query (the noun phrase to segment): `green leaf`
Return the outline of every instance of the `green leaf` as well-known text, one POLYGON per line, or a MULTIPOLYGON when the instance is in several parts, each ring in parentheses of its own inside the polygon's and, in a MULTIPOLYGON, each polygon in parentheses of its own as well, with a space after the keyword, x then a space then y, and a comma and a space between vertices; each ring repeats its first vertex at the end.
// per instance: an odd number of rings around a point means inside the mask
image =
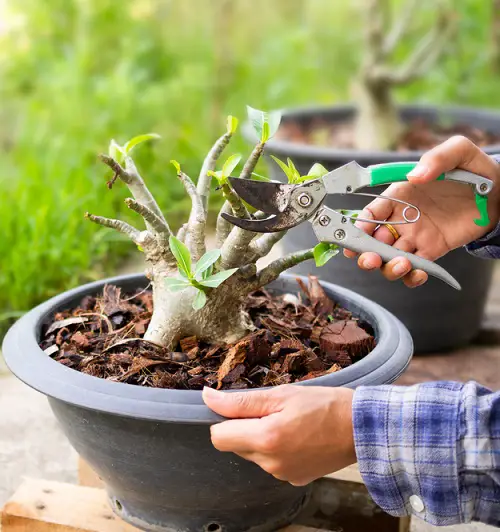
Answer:
POLYGON ((227 119, 227 133, 232 134, 236 131, 238 124, 238 120, 236 117, 229 115, 227 119))
POLYGON ((134 137, 125 144, 124 148, 125 154, 129 154, 135 146, 148 140, 161 138, 159 134, 153 133, 147 133, 149 134, 144 134, 134 137))
POLYGON ((291 175, 291 178, 290 182, 294 184, 300 182, 301 177, 299 172, 290 158, 287 158, 288 167, 289 167, 291 175))
POLYGON ((213 171, 209 170, 206 174, 217 179, 219 185, 221 186, 227 183, 227 178, 223 175, 222 171, 213 171))
POLYGON ((340 247, 334 244, 322 243, 318 243, 315 247, 313 252, 315 261, 317 267, 320 267, 327 263, 330 259, 337 255, 340 251, 340 247))
POLYGON ((205 279, 212 275, 214 267, 214 266, 212 263, 206 270, 202 272, 201 279, 205 279))
POLYGON ((194 276, 196 277, 200 275, 213 265, 221 256, 221 249, 214 249, 205 253, 199 260, 196 264, 194 272, 194 276))
POLYGON ((262 142, 266 142, 273 137, 277 130, 281 121, 281 113, 278 111, 266 112, 247 106, 247 111, 248 117, 257 135, 258 139, 262 142))
POLYGON ((238 165, 241 159, 241 155, 237 154, 233 155, 231 155, 226 161, 223 166, 222 171, 222 175, 226 177, 229 177, 233 171, 238 165))
POLYGON ((235 268, 223 271, 222 271, 208 277, 198 282, 200 285, 211 288, 216 288, 236 272, 239 268, 235 268))
POLYGON ((271 156, 271 157, 280 167, 283 171, 287 177, 288 181, 290 181, 291 176, 291 172, 289 167, 287 166, 288 165, 276 157, 272 155, 271 156))
POLYGON ((270 181, 270 178, 267 177, 256 173, 255 172, 251 172, 253 173, 251 174, 255 180, 259 181, 268 182, 270 181))
POLYGON ((308 172, 307 177, 316 178, 322 177, 328 173, 328 171, 324 166, 319 163, 315 163, 308 172))
POLYGON ((278 164, 285 174, 287 178, 289 184, 296 184, 301 182, 301 177, 299 172, 290 158, 287 158, 287 164, 271 154, 271 158, 278 164))
POLYGON ((195 297, 192 304, 192 308, 195 310, 199 310, 205 306, 207 299, 206 293, 200 290, 199 290, 195 297))
POLYGON ((347 210, 343 209, 345 210, 340 210, 340 213, 345 216, 350 218, 350 220, 353 224, 357 221, 356 220, 358 217, 362 212, 361 210, 347 210))
POLYGON ((175 168, 178 174, 179 173, 181 172, 181 167, 179 163, 175 160, 171 160, 170 162, 175 168))
POLYGON ((276 133, 278 129, 281 122, 281 118, 282 118, 281 112, 277 111, 274 111, 267 113, 267 119, 269 126, 269 135, 268 139, 272 138, 276 133))
POLYGON ((125 153, 123 147, 116 143, 116 142, 113 138, 110 142, 109 146, 108 151, 109 156, 113 158, 114 160, 120 164, 122 164, 124 160, 125 156, 125 153))
POLYGON ((178 239, 174 236, 172 234, 169 238, 169 242, 170 248, 177 262, 179 269, 190 279, 192 278, 191 265, 191 257, 188 248, 178 239))
POLYGON ((186 279, 176 277, 174 278, 165 278, 164 282, 170 292, 177 292, 183 290, 188 287, 190 286, 190 282, 186 279))
POLYGON ((267 121, 264 121, 262 125, 262 129, 261 140, 263 142, 267 142, 267 139, 268 141, 270 135, 269 124, 267 121))

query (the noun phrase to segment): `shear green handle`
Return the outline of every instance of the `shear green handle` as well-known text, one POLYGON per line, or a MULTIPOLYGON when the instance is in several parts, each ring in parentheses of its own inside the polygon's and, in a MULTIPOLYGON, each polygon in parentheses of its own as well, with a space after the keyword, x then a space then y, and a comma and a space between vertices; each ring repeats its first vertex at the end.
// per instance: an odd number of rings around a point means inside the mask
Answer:
MULTIPOLYGON (((407 174, 415 167, 417 163, 399 162, 394 163, 389 163, 370 166, 368 168, 371 177, 370 186, 383 185, 407 181, 407 174)), ((473 220, 477 225, 483 227, 489 225, 487 196, 476 193, 475 196, 476 205, 479 212, 479 218, 473 220)), ((447 174, 441 174, 436 180, 443 180, 447 178, 447 174)))

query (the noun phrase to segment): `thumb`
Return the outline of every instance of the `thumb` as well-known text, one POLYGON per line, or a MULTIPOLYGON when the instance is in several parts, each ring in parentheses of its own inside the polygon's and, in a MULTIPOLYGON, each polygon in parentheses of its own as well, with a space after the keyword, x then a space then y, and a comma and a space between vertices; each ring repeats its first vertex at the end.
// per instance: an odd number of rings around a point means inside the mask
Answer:
POLYGON ((211 410, 224 417, 231 418, 258 418, 266 416, 281 410, 283 394, 275 390, 252 391, 246 392, 221 392, 211 388, 204 387, 202 396, 205 403, 211 410))
POLYGON ((424 154, 415 168, 409 172, 407 176, 409 181, 415 184, 428 182, 437 179, 442 173, 447 172, 456 168, 460 168, 497 181, 499 176, 498 164, 470 140, 461 136, 454 136, 424 154))

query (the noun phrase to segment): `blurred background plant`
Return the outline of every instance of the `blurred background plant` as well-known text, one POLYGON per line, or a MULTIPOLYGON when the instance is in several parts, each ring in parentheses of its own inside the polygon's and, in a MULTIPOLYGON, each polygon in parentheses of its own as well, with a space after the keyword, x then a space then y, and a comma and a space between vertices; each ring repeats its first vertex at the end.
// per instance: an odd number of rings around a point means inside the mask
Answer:
MULTIPOLYGON (((123 203, 126 190, 109 192, 105 184, 110 174, 97 161, 96 154, 106 150, 111 137, 121 142, 137 134, 154 131, 163 139, 137 150, 138 163, 147 182, 173 224, 189 207, 169 162, 174 157, 192 177, 197 177, 202 158, 215 138, 224 131, 226 114, 245 118, 245 105, 266 109, 316 103, 340 103, 348 98, 350 81, 358 69, 361 26, 358 9, 363 9, 364 0, 337 2, 326 0, 120 0, 0 0, 0 324, 4 330, 11 318, 61 290, 112 272, 135 250, 106 230, 100 230, 83 220, 84 211, 96 211, 105 216, 131 216, 123 203)), ((484 107, 500 107, 500 8, 497 0, 453 0, 458 25, 444 60, 424 79, 395 92, 400 101, 469 104, 484 107)), ((399 49, 402 55, 414 46, 420 35, 419 24, 399 49)), ((422 28, 433 14, 425 7, 419 11, 422 28)), ((235 152, 247 153, 248 148, 240 138, 232 147, 235 152)), ((402 1, 392 0, 396 8, 402 1)))

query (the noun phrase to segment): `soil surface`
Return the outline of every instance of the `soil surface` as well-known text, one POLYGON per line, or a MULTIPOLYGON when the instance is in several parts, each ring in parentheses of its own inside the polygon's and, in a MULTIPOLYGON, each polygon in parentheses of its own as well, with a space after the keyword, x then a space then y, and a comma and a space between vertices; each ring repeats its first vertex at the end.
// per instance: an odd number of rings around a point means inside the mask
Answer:
POLYGON ((239 389, 272 386, 306 380, 337 371, 356 362, 368 354, 375 347, 375 338, 369 325, 361 322, 327 296, 316 277, 310 275, 307 287, 299 280, 296 294, 273 295, 264 290, 255 291, 247 298, 246 307, 257 329, 232 345, 209 345, 198 341, 196 337, 184 337, 174 353, 143 340, 153 309, 151 290, 145 290, 132 294, 122 294, 120 288, 108 284, 100 297, 85 296, 78 308, 58 313, 42 332, 40 347, 55 360, 73 369, 97 377, 137 385, 164 388, 187 389, 201 389, 206 386, 222 389, 239 389))
MULTIPOLYGON (((423 119, 418 119, 409 123, 395 147, 395 151, 426 151, 443 142, 453 135, 462 135, 468 138, 480 147, 500 144, 500 135, 491 133, 465 124, 456 124, 452 126, 445 126, 428 122, 423 119)), ((278 139, 303 144, 309 144, 340 149, 355 149, 354 140, 354 129, 352 121, 346 122, 332 122, 322 118, 314 118, 307 122, 287 121, 283 122, 276 136, 278 139)))

